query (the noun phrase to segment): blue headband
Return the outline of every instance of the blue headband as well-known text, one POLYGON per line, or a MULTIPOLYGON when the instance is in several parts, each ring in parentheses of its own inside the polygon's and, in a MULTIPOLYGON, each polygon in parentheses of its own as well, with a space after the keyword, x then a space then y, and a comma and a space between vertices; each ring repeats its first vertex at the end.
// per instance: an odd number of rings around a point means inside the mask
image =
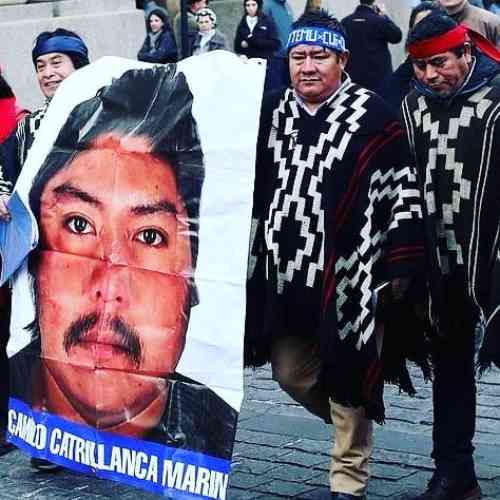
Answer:
POLYGON ((79 38, 68 36, 63 36, 59 35, 36 42, 33 48, 32 53, 33 62, 35 63, 38 57, 49 53, 57 52, 66 54, 67 53, 77 54, 88 60, 88 50, 85 44, 79 38))
POLYGON ((337 52, 346 52, 346 42, 344 37, 340 32, 319 27, 304 27, 302 28, 297 28, 290 33, 287 44, 287 50, 289 51, 295 46, 303 44, 320 46, 326 48, 328 48, 337 52))

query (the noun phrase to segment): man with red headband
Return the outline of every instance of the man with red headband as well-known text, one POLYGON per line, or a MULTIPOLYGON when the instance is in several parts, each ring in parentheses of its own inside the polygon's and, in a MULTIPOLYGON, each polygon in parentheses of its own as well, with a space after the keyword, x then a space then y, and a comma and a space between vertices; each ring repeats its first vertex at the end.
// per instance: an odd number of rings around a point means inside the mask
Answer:
POLYGON ((403 337, 394 314, 389 314, 396 331, 391 342, 385 342, 391 335, 387 328, 382 333, 379 310, 375 311, 379 287, 394 301, 393 310, 401 310, 405 286, 418 271, 424 251, 420 232, 421 212, 415 173, 411 166, 402 129, 384 102, 374 93, 352 82, 344 70, 349 54, 342 25, 324 11, 304 13, 293 25, 287 46, 292 87, 269 94, 263 101, 257 153, 252 243, 249 265, 245 359, 247 365, 258 366, 270 360, 274 378, 289 395, 312 413, 336 425, 330 477, 332 500, 364 499, 369 476, 368 464, 373 446, 371 420, 384 421, 383 380, 390 379, 411 393, 412 389, 402 356, 412 341, 412 328, 406 327, 403 337), (395 364, 385 364, 388 345, 402 355, 395 364))
POLYGON ((423 197, 428 259, 427 276, 431 299, 430 313, 435 375, 433 385, 434 407, 433 453, 436 469, 426 491, 418 500, 475 500, 481 494, 474 470, 472 439, 475 431, 476 401, 475 368, 477 349, 479 364, 483 371, 493 363, 500 367, 500 270, 498 229, 500 220, 500 200, 498 193, 500 174, 497 164, 500 151, 500 73, 497 50, 483 38, 461 26, 445 14, 433 13, 416 25, 409 34, 407 45, 416 78, 415 89, 403 100, 403 114, 410 144, 419 174, 423 197), (476 47, 471 47, 469 39, 477 41, 476 47))

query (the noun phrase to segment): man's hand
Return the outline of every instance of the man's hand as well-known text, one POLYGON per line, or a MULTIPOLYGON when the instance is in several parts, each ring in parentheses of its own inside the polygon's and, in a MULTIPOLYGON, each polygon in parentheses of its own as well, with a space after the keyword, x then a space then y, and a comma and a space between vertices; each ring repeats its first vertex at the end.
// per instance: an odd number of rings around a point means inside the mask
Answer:
POLYGON ((244 48, 248 48, 248 46, 249 46, 247 41, 243 40, 241 43, 241 47, 244 48))
POLYGON ((7 204, 10 198, 10 195, 0 195, 0 219, 6 221, 10 221, 11 218, 10 213, 7 207, 7 204))

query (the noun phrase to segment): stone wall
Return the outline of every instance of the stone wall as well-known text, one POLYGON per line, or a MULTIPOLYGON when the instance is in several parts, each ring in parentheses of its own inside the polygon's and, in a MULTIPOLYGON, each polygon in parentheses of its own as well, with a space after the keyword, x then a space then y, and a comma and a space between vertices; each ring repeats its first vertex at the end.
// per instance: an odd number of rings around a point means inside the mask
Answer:
MULTIPOLYGON (((27 0, 0 0, 0 31, 3 41, 0 45, 0 64, 19 98, 19 102, 24 106, 34 110, 42 101, 34 73, 31 58, 31 50, 34 38, 41 31, 62 27, 78 32, 88 44, 91 56, 94 60, 105 55, 115 55, 124 57, 135 58, 145 35, 143 13, 135 9, 135 0, 67 0, 23 3, 27 0)), ((232 48, 236 27, 243 13, 242 0, 211 0, 210 5, 218 15, 219 27, 227 36, 232 48)), ((411 0, 385 0, 385 4, 390 15, 403 29, 407 26, 411 0)), ((323 5, 340 18, 352 12, 359 0, 323 0, 323 5)), ((403 43, 391 47, 394 65, 400 64, 404 57, 403 43)), ((289 0, 296 16, 301 13, 305 5, 305 0, 289 0)), ((167 5, 175 5, 176 0, 167 0, 167 5)))
POLYGON ((114 55, 135 58, 145 35, 143 13, 135 8, 135 0, 66 0, 59 2, 31 3, 26 5, 0 5, 0 31, 2 39, 0 46, 0 63, 8 81, 12 86, 21 105, 30 109, 36 109, 43 100, 38 87, 31 58, 31 50, 35 36, 42 31, 55 29, 61 27, 75 31, 82 36, 88 45, 91 58, 96 59, 105 55, 114 55))

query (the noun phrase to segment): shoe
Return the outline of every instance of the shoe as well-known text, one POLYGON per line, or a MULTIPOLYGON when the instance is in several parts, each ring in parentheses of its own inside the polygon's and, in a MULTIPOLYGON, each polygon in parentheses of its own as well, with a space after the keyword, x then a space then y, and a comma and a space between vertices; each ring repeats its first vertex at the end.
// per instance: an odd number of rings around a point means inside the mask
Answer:
POLYGON ((350 494, 344 493, 331 492, 331 499, 334 500, 364 500, 367 498, 364 496, 358 496, 350 494))
POLYGON ((481 490, 476 478, 464 481, 460 479, 452 479, 442 475, 435 473, 428 484, 427 490, 421 495, 413 499, 416 500, 476 500, 481 498, 481 490))
POLYGON ((30 463, 31 461, 31 464, 32 468, 36 469, 42 472, 56 472, 60 470, 62 470, 62 466, 58 465, 46 460, 33 457, 32 457, 30 463))

